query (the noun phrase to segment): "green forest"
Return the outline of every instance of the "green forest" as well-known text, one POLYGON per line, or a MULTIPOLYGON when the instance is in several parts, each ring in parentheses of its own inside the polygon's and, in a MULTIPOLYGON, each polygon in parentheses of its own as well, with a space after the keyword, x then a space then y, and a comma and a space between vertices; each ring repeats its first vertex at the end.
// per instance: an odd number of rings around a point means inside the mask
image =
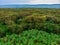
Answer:
POLYGON ((50 8, 52 9, 48 8, 0 8, 0 45, 60 45, 60 9, 56 9, 50 8))

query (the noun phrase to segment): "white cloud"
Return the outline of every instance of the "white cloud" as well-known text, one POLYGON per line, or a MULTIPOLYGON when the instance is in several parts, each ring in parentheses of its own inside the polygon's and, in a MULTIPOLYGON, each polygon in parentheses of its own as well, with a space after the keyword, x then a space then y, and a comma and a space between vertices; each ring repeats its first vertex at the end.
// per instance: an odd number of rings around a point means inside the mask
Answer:
POLYGON ((60 4, 60 0, 0 0, 0 4, 60 4))
POLYGON ((58 0, 31 0, 30 3, 33 4, 60 4, 60 1, 58 0))

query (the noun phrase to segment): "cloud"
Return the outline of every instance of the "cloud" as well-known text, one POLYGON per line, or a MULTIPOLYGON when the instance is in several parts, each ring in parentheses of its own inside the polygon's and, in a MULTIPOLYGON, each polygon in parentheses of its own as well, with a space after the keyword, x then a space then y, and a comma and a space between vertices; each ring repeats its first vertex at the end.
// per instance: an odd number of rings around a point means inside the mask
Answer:
POLYGON ((60 4, 60 1, 58 0, 31 0, 30 3, 35 4, 35 3, 38 4, 60 4))
POLYGON ((60 4, 60 0, 0 0, 0 4, 60 4))

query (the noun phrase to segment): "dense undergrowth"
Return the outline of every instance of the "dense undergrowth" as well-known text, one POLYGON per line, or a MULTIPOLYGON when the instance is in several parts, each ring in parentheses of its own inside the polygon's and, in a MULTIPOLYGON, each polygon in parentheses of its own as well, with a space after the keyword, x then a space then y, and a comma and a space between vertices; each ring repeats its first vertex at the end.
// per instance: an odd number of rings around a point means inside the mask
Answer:
POLYGON ((39 9, 35 8, 36 9, 32 8, 34 9, 30 8, 31 9, 27 8, 23 9, 25 8, 18 9, 14 9, 8 8, 9 9, 0 8, 0 44, 2 45, 6 44, 7 45, 20 45, 18 44, 23 45, 60 45, 60 9, 42 9, 44 8, 39 9), (31 37, 28 39, 27 39, 30 35, 31 37), (35 34, 38 33, 37 35, 35 34), (26 37, 25 35, 26 33, 26 37), (35 39, 35 43, 34 41, 35 39), (33 29, 35 30, 32 30, 33 29))

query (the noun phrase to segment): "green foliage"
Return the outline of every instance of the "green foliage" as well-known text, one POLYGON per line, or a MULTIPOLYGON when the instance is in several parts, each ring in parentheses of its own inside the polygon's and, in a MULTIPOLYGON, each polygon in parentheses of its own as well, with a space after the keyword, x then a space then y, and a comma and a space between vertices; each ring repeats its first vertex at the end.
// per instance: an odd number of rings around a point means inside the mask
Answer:
POLYGON ((25 8, 18 9, 6 8, 8 9, 0 8, 0 45, 5 45, 3 44, 8 45, 60 45, 60 9, 47 9, 39 8, 41 9, 37 8, 27 8, 23 9, 25 8), (36 30, 31 30, 31 29, 35 29, 36 30))
POLYGON ((56 33, 60 33, 60 15, 59 17, 60 13, 59 14, 60 10, 60 9, 37 9, 39 8, 33 9, 28 9, 30 8, 25 9, 21 8, 23 9, 0 9, 0 23, 3 23, 3 25, 6 25, 8 29, 9 32, 13 33, 17 33, 21 32, 25 30, 32 29, 37 29, 41 30, 39 29, 46 31, 50 33, 52 32, 58 34, 56 33), (8 11, 8 12, 7 13, 7 11, 8 11))
POLYGON ((4 36, 8 29, 7 26, 0 24, 0 37, 4 36))
MULTIPOLYGON (((45 15, 46 16, 42 15, 44 16, 36 15, 30 15, 32 16, 28 16, 22 19, 20 19, 17 21, 21 23, 18 23, 19 25, 24 26, 25 24, 26 29, 40 29, 48 32, 52 32, 58 34, 60 33, 60 27, 58 21, 57 23, 57 18, 52 16, 49 16, 49 17, 45 15)), ((24 27, 24 29, 25 29, 25 28, 24 27)))
POLYGON ((14 34, 10 35, 6 35, 6 37, 0 39, 0 44, 2 45, 6 44, 4 45, 41 45, 39 44, 44 45, 59 45, 59 42, 58 41, 60 40, 59 36, 51 33, 52 34, 47 33, 44 31, 40 31, 32 29, 33 30, 23 31, 20 35, 14 34))

